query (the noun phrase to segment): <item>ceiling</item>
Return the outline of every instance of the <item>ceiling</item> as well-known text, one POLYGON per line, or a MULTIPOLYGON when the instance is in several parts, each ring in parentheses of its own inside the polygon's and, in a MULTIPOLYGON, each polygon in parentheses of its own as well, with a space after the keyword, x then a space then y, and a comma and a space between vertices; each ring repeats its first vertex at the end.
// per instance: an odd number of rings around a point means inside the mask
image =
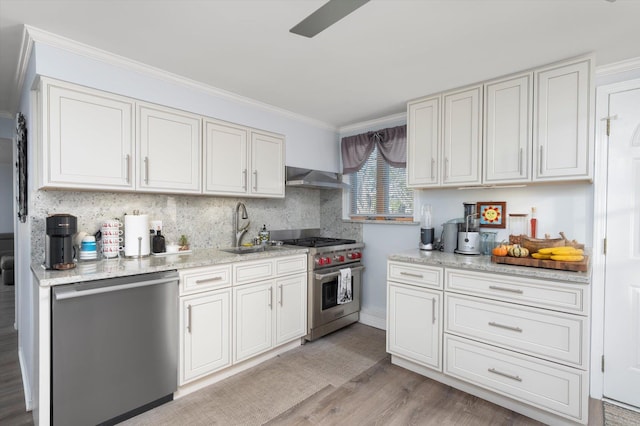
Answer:
POLYGON ((595 52, 597 66, 640 56, 640 0, 381 0, 372 0, 314 38, 307 38, 289 33, 289 29, 324 4, 322 0, 0 0, 0 113, 15 113, 16 75, 23 23, 190 79, 339 127, 403 112, 408 100, 439 91, 491 78, 589 52, 595 52))

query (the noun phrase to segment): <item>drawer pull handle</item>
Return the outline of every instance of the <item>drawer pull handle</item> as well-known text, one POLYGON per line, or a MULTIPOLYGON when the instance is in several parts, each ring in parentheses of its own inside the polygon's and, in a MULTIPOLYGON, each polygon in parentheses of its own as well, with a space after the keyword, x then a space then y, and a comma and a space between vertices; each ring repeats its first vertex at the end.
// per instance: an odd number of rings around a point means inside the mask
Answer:
POLYGON ((418 278, 424 278, 422 274, 417 274, 406 272, 400 272, 400 275, 408 276, 418 278))
POLYGON ((512 326, 505 325, 493 322, 489 322, 488 325, 491 326, 506 329, 518 332, 522 332, 523 331, 521 328, 512 326))
POLYGON ((514 289, 496 286, 489 286, 489 289, 497 290, 502 291, 515 293, 519 294, 523 294, 523 290, 519 289, 514 289))
POLYGON ((502 376, 519 382, 522 382, 522 378, 521 378, 518 376, 513 375, 501 372, 493 368, 489 368, 488 371, 494 374, 502 376))
POLYGON ((201 284, 209 282, 219 281, 223 279, 222 278, 221 276, 211 277, 213 278, 202 279, 196 280, 196 284, 201 284))

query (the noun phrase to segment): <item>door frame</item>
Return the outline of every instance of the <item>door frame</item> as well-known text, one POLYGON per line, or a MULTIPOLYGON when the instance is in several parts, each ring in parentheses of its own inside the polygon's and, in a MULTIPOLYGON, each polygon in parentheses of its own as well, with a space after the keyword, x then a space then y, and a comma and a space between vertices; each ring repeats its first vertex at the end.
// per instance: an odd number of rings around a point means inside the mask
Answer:
POLYGON ((599 78, 601 73, 606 76, 620 73, 622 79, 596 87, 595 128, 596 147, 595 145, 593 214, 594 220, 593 243, 591 260, 592 264, 591 325, 590 378, 590 397, 599 399, 603 399, 604 374, 602 370, 602 358, 604 354, 604 328, 605 318, 604 305, 605 295, 606 257, 604 253, 606 233, 608 157, 608 138, 606 134, 606 118, 608 114, 608 103, 609 95, 629 87, 640 87, 640 57, 635 60, 613 65, 602 72, 596 72, 599 78), (633 76, 624 77, 622 72, 634 71, 633 76))

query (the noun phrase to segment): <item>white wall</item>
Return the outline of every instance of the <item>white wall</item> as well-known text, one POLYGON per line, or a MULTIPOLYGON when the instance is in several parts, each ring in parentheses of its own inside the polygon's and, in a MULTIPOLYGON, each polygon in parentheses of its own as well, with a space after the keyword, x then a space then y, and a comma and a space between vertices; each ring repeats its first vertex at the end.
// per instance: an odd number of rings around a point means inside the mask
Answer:
MULTIPOLYGON (((0 162, 0 233, 12 233, 14 228, 13 207, 13 168, 11 162, 0 162)), ((0 139, 0 144, 11 144, 11 141, 0 139)))

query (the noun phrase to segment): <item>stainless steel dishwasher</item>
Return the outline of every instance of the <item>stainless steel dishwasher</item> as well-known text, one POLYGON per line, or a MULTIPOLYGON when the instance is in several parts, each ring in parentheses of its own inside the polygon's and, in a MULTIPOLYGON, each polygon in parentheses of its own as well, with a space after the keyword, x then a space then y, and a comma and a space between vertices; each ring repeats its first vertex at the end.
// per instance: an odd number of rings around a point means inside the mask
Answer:
POLYGON ((51 416, 53 425, 80 425, 113 424, 173 399, 177 387, 178 327, 178 273, 173 271, 55 286, 52 295, 52 361, 51 365, 52 407, 51 416))

